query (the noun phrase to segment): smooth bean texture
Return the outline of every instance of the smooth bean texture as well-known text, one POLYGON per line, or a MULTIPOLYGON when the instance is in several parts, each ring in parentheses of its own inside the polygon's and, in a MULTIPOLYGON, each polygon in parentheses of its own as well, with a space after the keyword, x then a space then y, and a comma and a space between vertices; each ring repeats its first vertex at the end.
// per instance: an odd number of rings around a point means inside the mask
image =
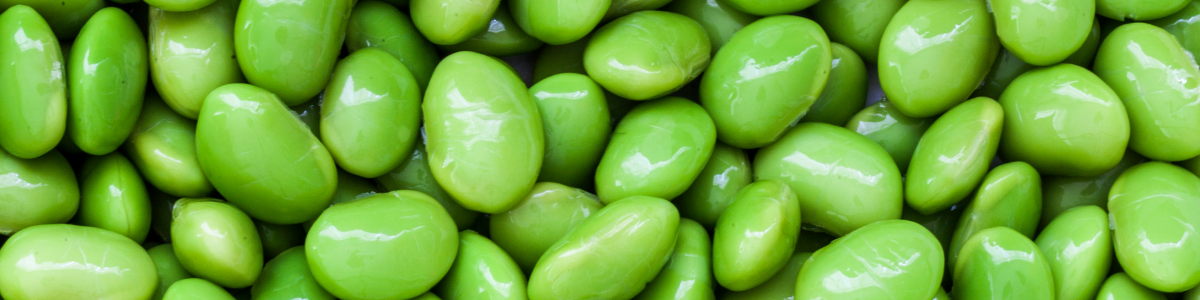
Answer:
POLYGON ((508 3, 514 19, 523 31, 549 44, 558 45, 570 43, 581 39, 593 30, 599 23, 613 1, 609 0, 592 0, 567 2, 544 0, 510 0, 508 3))
POLYGON ((995 15, 997 36, 1004 47, 1026 62, 1034 65, 1045 66, 1060 62, 1078 50, 1086 40, 1095 16, 1096 1, 1088 0, 1057 0, 1047 3, 1031 3, 1014 0, 994 0, 990 3, 995 15))
POLYGON ((717 52, 701 81, 700 102, 713 118, 719 138, 724 143, 744 149, 759 148, 777 140, 817 101, 830 76, 832 60, 831 47, 827 37, 815 22, 801 17, 789 16, 768 17, 752 23, 732 36, 728 44, 717 52), (741 101, 744 99, 756 99, 756 101, 741 101))
POLYGON ((603 154, 613 128, 604 91, 599 85, 585 75, 572 73, 553 75, 532 86, 529 91, 537 106, 542 121, 545 139, 545 155, 537 180, 543 182, 549 181, 586 189, 594 184, 592 178, 603 154))
POLYGON ((169 287, 177 281, 193 277, 184 267, 175 256, 173 245, 169 244, 162 244, 148 249, 147 251, 154 263, 156 268, 158 279, 158 284, 151 299, 156 300, 161 300, 169 287))
POLYGON ((424 116, 430 167, 434 178, 463 207, 484 213, 500 213, 513 207, 534 185, 544 157, 545 145, 542 121, 537 107, 524 84, 504 62, 478 53, 463 51, 446 57, 435 71, 422 105, 424 116))
POLYGON ((13 63, 0 64, 0 133, 0 146, 11 155, 26 159, 36 158, 52 150, 64 136, 68 111, 66 82, 63 56, 57 39, 47 22, 31 7, 18 4, 0 14, 0 36, 8 37, 0 40, 0 59, 13 63))
POLYGON ((143 248, 126 237, 103 229, 65 224, 36 225, 21 231, 9 238, 0 249, 0 295, 7 299, 147 299, 152 296, 158 281, 154 262, 143 248))
POLYGON ((995 227, 978 232, 965 242, 960 255, 957 259, 953 271, 954 284, 951 293, 952 299, 995 299, 999 298, 1026 299, 1054 299, 1055 291, 1055 284, 1051 268, 1037 246, 1024 235, 1006 227, 995 227))
POLYGON ((186 11, 168 11, 156 6, 151 7, 148 19, 149 35, 149 58, 150 74, 153 84, 169 107, 189 119, 197 119, 204 100, 211 91, 225 84, 243 82, 245 79, 235 57, 234 42, 234 22, 239 2, 232 0, 218 0, 202 8, 186 11))
POLYGON ((406 299, 418 296, 431 288, 447 274, 458 250, 459 235, 453 221, 437 201, 424 194, 414 191, 393 191, 330 207, 317 220, 309 231, 304 244, 308 264, 317 282, 330 293, 340 299, 354 300, 377 299, 406 299), (360 256, 360 253, 381 253, 377 255, 360 256), (412 247, 412 245, 424 245, 427 247, 412 247))
POLYGON ((803 117, 799 122, 822 122, 837 126, 845 125, 864 105, 867 97, 868 85, 867 71, 862 59, 851 49, 841 44, 831 43, 832 62, 829 77, 821 93, 803 117))
POLYGON ((150 229, 151 211, 149 198, 143 181, 132 163, 125 157, 117 152, 102 156, 94 156, 85 161, 81 174, 80 192, 81 196, 79 210, 75 219, 77 224, 105 229, 125 236, 138 243, 144 242, 150 229))
POLYGON ((256 219, 279 224, 294 224, 314 219, 327 206, 336 188, 336 166, 329 152, 303 123, 293 115, 279 98, 267 90, 246 84, 229 84, 216 89, 207 97, 197 124, 196 137, 197 156, 202 170, 212 184, 229 202, 256 219), (264 143, 263 136, 272 136, 271 143, 264 143))
POLYGON ((1188 238, 1194 231, 1194 224, 1200 224, 1200 187, 1200 179, 1183 168, 1160 162, 1148 162, 1130 168, 1121 174, 1113 185, 1108 197, 1108 209, 1113 229, 1113 245, 1117 258, 1126 273, 1139 283, 1155 290, 1167 292, 1182 292, 1200 283, 1200 243, 1188 238))
POLYGON ((321 143, 327 147, 336 164, 346 171, 359 176, 370 178, 378 177, 396 168, 406 159, 419 135, 421 111, 421 92, 416 80, 403 63, 383 50, 374 47, 355 52, 338 63, 334 70, 321 107, 321 143))
POLYGON ((943 262, 942 249, 936 238, 920 225, 909 221, 899 220, 888 220, 870 224, 842 237, 813 254, 800 270, 795 289, 797 299, 927 299, 934 296, 942 279, 943 262), (872 278, 874 282, 857 282, 845 279, 848 273, 872 278), (844 281, 846 286, 830 286, 829 281, 844 281), (890 266, 890 268, 876 268, 874 264, 890 266))
POLYGON ((68 116, 66 133, 81 150, 92 155, 102 155, 114 151, 122 144, 132 131, 142 106, 148 75, 148 59, 146 42, 141 31, 130 16, 122 10, 110 7, 95 13, 81 30, 67 59, 68 116))
POLYGON ((474 223, 479 213, 465 208, 453 199, 438 183, 432 174, 424 141, 419 141, 411 155, 397 168, 382 176, 375 178, 375 182, 388 191, 401 190, 414 190, 425 194, 435 199, 453 219, 458 229, 465 229, 474 223))
POLYGON ((842 236, 873 222, 900 218, 903 206, 901 175, 886 151, 866 137, 843 128, 821 123, 804 123, 791 130, 777 142, 758 151, 753 163, 755 178, 759 180, 779 180, 789 185, 800 201, 802 221, 835 236, 842 236), (827 170, 845 170, 834 173, 827 170))
POLYGON ((1044 230, 1037 236, 1036 241, 1042 253, 1046 258, 1054 276, 1056 295, 1055 299, 1065 300, 1086 299, 1093 299, 1104 280, 1104 273, 1097 270, 1108 270, 1113 259, 1111 234, 1106 212, 1098 206, 1089 205, 1065 211, 1048 224, 1044 230))
POLYGON ((949 110, 965 100, 984 78, 1000 47, 992 19, 984 0, 912 0, 903 5, 891 20, 885 31, 879 48, 878 71, 881 86, 884 92, 900 111, 912 117, 931 117, 949 110))
POLYGON ((1142 155, 1155 160, 1178 161, 1200 155, 1200 123, 1192 121, 1200 118, 1200 107, 1186 105, 1200 96, 1200 72, 1193 58, 1186 52, 1175 38, 1163 29, 1144 23, 1131 23, 1117 28, 1105 38, 1096 56, 1095 73, 1111 87, 1124 103, 1128 111, 1130 126, 1130 147, 1142 155))
POLYGON ((647 100, 662 97, 678 90, 701 74, 709 64, 711 57, 711 43, 704 29, 695 21, 685 16, 669 12, 653 11, 643 11, 619 18, 596 30, 592 35, 583 57, 583 63, 588 75, 607 90, 623 98, 634 100, 647 100))
POLYGON ((800 232, 801 210, 796 194, 784 183, 772 180, 757 181, 745 187, 735 195, 733 201, 721 215, 714 230, 712 258, 713 272, 718 282, 723 286, 733 291, 743 291, 760 285, 785 266, 788 259, 795 250, 796 239, 800 232))
POLYGON ((260 238, 250 218, 238 208, 215 199, 207 198, 184 198, 176 202, 172 211, 171 235, 176 256, 188 272, 196 276, 228 288, 241 288, 251 286, 260 275, 264 262, 260 238))
POLYGON ((1082 67, 1070 64, 1060 64, 1055 66, 1033 70, 1021 75, 1008 86, 999 101, 1004 110, 1004 127, 1000 141, 1000 149, 1007 161, 1023 161, 1032 165, 1041 173, 1048 175, 1083 176, 1097 176, 1114 167, 1120 160, 1128 144, 1129 136, 1129 119, 1124 105, 1113 91, 1098 77, 1082 67))
POLYGON ((963 103, 936 119, 920 139, 914 151, 907 173, 904 192, 906 203, 915 210, 925 214, 930 214, 947 208, 965 198, 983 178, 997 150, 1004 122, 1004 112, 1000 104, 989 98, 979 97, 963 103), (941 157, 954 157, 959 159, 942 160, 941 157))
POLYGON ((288 105, 300 104, 317 95, 328 83, 346 34, 345 27, 355 0, 308 0, 280 3, 269 0, 247 0, 241 2, 235 19, 234 48, 238 63, 248 82, 274 93, 288 105))
POLYGON ((522 300, 527 299, 526 292, 526 276, 509 255, 490 240, 471 230, 465 230, 459 234, 459 242, 458 253, 452 266, 447 274, 435 289, 437 293, 447 300, 461 300, 476 299, 487 300, 518 299, 522 300))
POLYGON ((481 1, 467 0, 410 0, 409 11, 416 27, 425 38, 434 44, 441 45, 450 45, 460 43, 487 30, 490 21, 500 5, 500 0, 485 0, 481 1))
POLYGON ((76 176, 66 158, 57 151, 53 150, 44 155, 34 159, 23 159, 12 156, 5 151, 0 150, 0 172, 6 180, 22 184, 17 184, 0 186, 0 204, 7 209, 0 210, 0 235, 10 236, 27 227, 44 224, 64 223, 72 218, 77 212, 81 198, 79 185, 76 176))
POLYGON ((666 5, 663 10, 684 15, 698 22, 706 31, 711 43, 714 53, 725 45, 736 32, 760 18, 757 16, 751 15, 733 8, 722 1, 694 0, 675 0, 666 5))
POLYGON ((124 151, 128 157, 136 166, 141 176, 155 188, 179 197, 203 197, 212 191, 213 187, 201 168, 196 149, 196 122, 177 113, 156 96, 147 97, 135 127, 123 146, 124 151))
POLYGON ((701 106, 683 98, 670 97, 638 105, 618 124, 602 157, 595 176, 597 196, 606 204, 632 196, 638 195, 672 199, 686 191, 699 175, 712 154, 717 134, 712 121, 701 106))
POLYGON ((530 300, 615 299, 630 299, 643 290, 668 262, 676 242, 679 219, 678 212, 668 201, 658 198, 642 196, 634 196, 612 203, 584 221, 553 245, 541 258, 529 278, 528 291, 530 300))

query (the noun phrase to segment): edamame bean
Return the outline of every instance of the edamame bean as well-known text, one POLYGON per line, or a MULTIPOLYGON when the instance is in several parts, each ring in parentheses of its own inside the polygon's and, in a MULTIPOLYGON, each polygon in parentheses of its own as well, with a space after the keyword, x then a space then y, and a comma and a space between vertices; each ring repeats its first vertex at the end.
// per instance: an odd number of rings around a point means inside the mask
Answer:
MULTIPOLYGON (((434 69, 440 59, 433 45, 421 35, 407 14, 403 13, 395 7, 382 2, 372 1, 362 1, 357 3, 352 12, 346 27, 345 45, 347 50, 352 53, 367 47, 377 47, 396 57, 408 68, 422 90, 427 87, 434 69)), ((406 0, 402 7, 409 7, 406 0)))
POLYGON ((544 135, 542 121, 537 107, 523 82, 508 65, 497 59, 465 50, 444 58, 434 73, 422 107, 424 115, 430 168, 434 177, 462 207, 485 213, 501 213, 513 207, 535 184, 544 156, 544 135))
POLYGON ((489 230, 492 240, 510 256, 525 271, 532 271, 542 254, 570 231, 603 207, 597 197, 583 190, 551 182, 541 182, 534 186, 533 190, 511 210, 491 216, 489 230))
POLYGON ((215 199, 207 198, 184 198, 175 203, 172 213, 171 233, 176 256, 187 271, 197 277, 209 280, 224 287, 239 288, 251 286, 259 276, 263 266, 263 253, 260 238, 250 218, 236 207, 215 199))
POLYGON ((434 44, 441 45, 451 45, 463 42, 487 30, 491 20, 498 9, 501 0, 410 0, 409 11, 416 28, 428 40, 434 44))
POLYGON ((126 236, 138 244, 144 241, 150 229, 151 210, 148 195, 141 177, 131 162, 119 153, 111 153, 106 155, 89 157, 81 174, 81 197, 78 214, 75 219, 77 224, 105 229, 126 236))
POLYGON ((1058 0, 1047 3, 1030 3, 1012 0, 993 0, 990 4, 995 16, 997 34, 1002 44, 1025 62, 1040 66, 1046 66, 1062 61, 1079 49, 1087 38, 1095 17, 1096 1, 1088 0, 1058 0))
POLYGON ((711 42, 711 49, 714 54, 727 43, 735 33, 754 21, 759 20, 758 16, 751 15, 733 8, 721 1, 695 0, 673 0, 662 9, 689 17, 699 23, 705 30, 711 42))
POLYGON ((826 0, 817 2, 812 8, 813 18, 828 34, 831 41, 844 45, 858 53, 864 61, 873 64, 877 62, 881 39, 889 22, 907 0, 826 0))
POLYGON ((894 163, 884 149, 865 137, 844 128, 822 123, 803 123, 790 131, 775 143, 759 150, 755 156, 753 168, 757 180, 779 180, 789 185, 800 201, 802 220, 820 230, 836 236, 842 236, 868 224, 878 221, 900 218, 903 206, 901 176, 894 163))
POLYGON ((953 272, 954 284, 951 292, 953 299, 1054 299, 1055 291, 1055 284, 1051 269, 1037 246, 1024 235, 1007 227, 993 227, 982 231, 970 237, 963 245, 961 255, 957 258, 953 272))
POLYGON ((697 178, 685 192, 672 200, 682 217, 694 220, 707 228, 713 228, 716 224, 719 217, 741 189, 753 182, 752 173, 749 160, 744 150, 732 147, 719 142, 715 144, 713 153, 697 178))
POLYGON ((252 299, 273 300, 288 300, 295 299, 318 300, 335 300, 334 296, 322 288, 317 282, 309 268, 305 253, 305 248, 301 246, 295 246, 280 253, 267 263, 258 279, 251 288, 252 299))
POLYGON ((435 199, 454 220, 457 229, 466 229, 474 223, 479 214, 460 205, 439 185, 433 176, 428 159, 425 143, 422 138, 414 147, 414 151, 400 167, 374 180, 387 191, 404 190, 414 190, 425 194, 435 199))
POLYGON ((944 264, 942 248, 935 237, 921 225, 905 220, 888 220, 870 224, 836 240, 828 246, 814 253, 800 270, 796 285, 796 299, 928 299, 936 294, 942 279, 944 264), (847 280, 847 274, 872 278, 871 282, 847 280), (829 286, 830 281, 843 281, 845 285, 829 286), (889 267, 880 268, 876 265, 889 267))
POLYGON ((668 263, 634 300, 678 299, 711 300, 715 299, 713 291, 711 249, 710 240, 705 228, 698 223, 688 219, 680 219, 675 248, 668 263))
POLYGON ((349 173, 368 178, 378 177, 399 166, 412 151, 415 141, 419 136, 421 109, 421 94, 419 86, 404 64, 386 52, 376 48, 367 48, 353 53, 338 63, 334 70, 321 107, 321 141, 328 149, 336 164, 349 173))
POLYGON ((0 116, 0 144, 5 151, 18 158, 29 159, 41 156, 53 149, 61 140, 65 132, 67 115, 67 93, 63 67, 64 61, 58 41, 47 23, 34 9, 24 5, 16 5, 0 13, 0 36, 8 37, 0 40, 0 59, 12 63, 0 64, 0 116))
POLYGON ((1057 217, 1037 236, 1036 242, 1051 268, 1056 286, 1056 299, 1064 300, 1093 299, 1101 285, 1113 259, 1111 238, 1107 213, 1099 207, 1090 205, 1067 210, 1057 217))
POLYGON ((212 191, 213 187, 201 169, 196 150, 196 124, 194 120, 188 119, 174 111, 155 96, 150 95, 146 100, 133 131, 123 146, 123 150, 137 167, 142 177, 154 187, 167 193, 180 197, 203 197, 212 191))
POLYGON ((645 284, 653 279, 667 263, 676 242, 679 219, 677 211, 668 201, 658 198, 642 196, 634 196, 612 203, 578 225, 549 249, 539 260, 529 279, 528 290, 530 300, 621 299, 630 299, 645 288, 645 284))
POLYGON ((1131 279, 1127 274, 1122 272, 1114 274, 1106 280, 1098 295, 1097 299, 1117 299, 1140 300, 1167 300, 1166 296, 1161 292, 1153 290, 1142 285, 1131 279))
POLYGON ((1200 223, 1200 179, 1182 168, 1161 162, 1148 162, 1129 168, 1118 177, 1108 195, 1108 208, 1113 234, 1113 242, 1116 255, 1123 269, 1137 282, 1152 289, 1165 292, 1182 292, 1200 283, 1200 242, 1191 239, 1194 226, 1200 223), (1156 245, 1172 245, 1169 247, 1160 247, 1156 245))
POLYGON ((889 101, 884 100, 873 104, 855 114, 846 124, 846 128, 863 135, 870 139, 885 149, 896 164, 900 172, 907 172, 909 165, 919 141, 934 120, 933 118, 914 118, 903 114, 889 101))
POLYGON ((613 94, 632 100, 644 100, 655 99, 675 92, 700 75, 708 65, 711 57, 711 43, 703 28, 696 21, 679 14, 657 11, 642 11, 617 19, 595 31, 584 53, 584 66, 591 78, 613 94))
POLYGON ((1004 127, 1000 141, 1002 152, 1008 161, 1023 161, 1033 165, 1041 174, 1075 176, 1097 176, 1114 167, 1119 161, 1128 144, 1129 124, 1124 105, 1108 85, 1086 69, 1072 64, 1060 64, 1055 66, 1033 70, 1021 75, 1009 85, 999 101, 1004 110, 1004 127))
POLYGON ((889 23, 880 42, 878 65, 878 74, 883 91, 902 113, 913 117, 931 117, 949 110, 965 100, 984 78, 995 57, 999 47, 992 18, 984 0, 912 0, 903 5, 889 23))
POLYGON ((755 22, 733 35, 728 44, 717 53, 701 82, 700 101, 713 118, 721 141, 735 147, 747 149, 762 147, 777 140, 799 119, 804 115, 818 98, 830 75, 832 54, 828 39, 815 22, 804 18, 792 16, 768 17, 755 22), (755 101, 741 101, 745 99, 755 99, 755 101))
POLYGON ((68 222, 76 213, 81 199, 78 181, 66 158, 57 151, 53 150, 35 159, 20 159, 0 149, 0 177, 15 184, 0 186, 0 207, 5 207, 0 213, 0 235, 8 236, 28 227, 36 225, 68 222))
POLYGON ((773 180, 763 180, 751 184, 741 189, 720 217, 714 230, 713 247, 713 272, 719 284, 733 291, 743 291, 760 285, 785 266, 788 259, 795 250, 796 238, 800 233, 801 213, 800 205, 795 193, 784 183, 773 180))
POLYGON ((437 46, 445 52, 470 51, 497 57, 506 57, 530 52, 542 46, 543 42, 525 32, 513 18, 506 7, 496 11, 489 23, 487 30, 460 43, 437 46))
POLYGON ((186 271, 184 267, 175 256, 172 244, 163 244, 151 248, 147 251, 154 263, 157 271, 158 281, 152 300, 161 300, 169 287, 177 281, 194 277, 186 271))
POLYGON ((7 299, 147 299, 151 297, 158 282, 154 262, 142 247, 126 237, 103 229, 66 224, 35 225, 20 231, 5 242, 0 251, 0 295, 7 299))
POLYGON ((437 293, 449 300, 491 299, 495 300, 512 299, 526 300, 526 278, 524 274, 510 256, 490 240, 471 230, 465 230, 459 234, 458 254, 450 270, 435 289, 437 293))
POLYGON ((1027 237, 1035 236, 1041 209, 1041 180, 1038 172, 1027 163, 1017 161, 998 166, 988 173, 966 207, 956 227, 948 252, 947 261, 957 261, 958 257, 963 254, 964 246, 973 236, 986 229, 996 227, 1008 227, 1027 237))
MULTIPOLYGON (((812 254, 811 252, 802 252, 798 251, 793 253, 786 266, 767 281, 749 290, 737 292, 731 291, 727 291, 720 295, 720 299, 725 300, 787 300, 794 299, 796 288, 797 278, 802 267, 812 254)), ((800 234, 803 236, 808 232, 800 234)))
POLYGON ((1152 20, 1170 15, 1182 9, 1191 1, 1187 0, 1156 0, 1152 1, 1132 0, 1096 0, 1096 13, 1103 16, 1119 21, 1124 21, 1128 19, 1131 21, 1137 21, 1152 20))
POLYGON ((1200 40, 1196 40, 1200 35, 1200 18, 1196 18, 1200 15, 1200 2, 1194 1, 1188 1, 1188 4, 1181 10, 1173 14, 1157 20, 1149 21, 1149 23, 1160 27, 1174 35, 1184 49, 1192 54, 1193 58, 1200 54, 1200 40))
POLYGON ((1131 23, 1117 28, 1105 38, 1096 56, 1095 73, 1115 91, 1127 108, 1130 122, 1130 148, 1151 159, 1167 161, 1178 161, 1200 155, 1200 123, 1195 122, 1200 116, 1200 107, 1188 105, 1200 96, 1200 71, 1194 61, 1173 36, 1163 29, 1144 23, 1131 23))
POLYGON ((229 0, 218 0, 212 4, 196 10, 180 12, 167 11, 157 7, 151 7, 149 15, 149 35, 150 73, 154 86, 171 109, 190 119, 196 119, 206 96, 214 89, 226 84, 244 82, 244 77, 234 55, 234 20, 239 1, 229 0))
POLYGON ((80 149, 91 155, 102 155, 116 150, 127 138, 135 125, 142 105, 148 73, 146 43, 141 31, 130 16, 118 8, 112 7, 98 11, 92 16, 76 38, 67 61, 68 103, 67 134, 80 149))
POLYGON ((603 89, 588 77, 582 74, 566 73, 552 76, 535 84, 529 91, 536 104, 543 123, 546 149, 538 180, 544 182, 555 182, 579 188, 588 188, 594 184, 593 176, 609 139, 612 129, 608 107, 603 89))
POLYGON ((417 191, 395 191, 333 206, 323 212, 308 233, 305 244, 305 252, 309 266, 318 283, 337 298, 351 300, 376 299, 406 299, 418 296, 433 287, 450 269, 458 249, 458 234, 451 218, 434 199, 417 191), (361 253, 379 253, 362 257, 361 253))
POLYGON ((346 33, 345 29, 354 0, 316 0, 287 3, 279 3, 272 0, 247 0, 240 3, 235 20, 234 45, 237 61, 247 80, 254 85, 274 93, 289 106, 302 103, 317 95, 328 84, 346 33))
POLYGON ((979 97, 962 103, 936 119, 921 138, 913 154, 904 189, 906 203, 918 212, 929 214, 948 208, 969 195, 983 178, 994 157, 1002 131, 1004 120, 1004 112, 1000 104, 989 98, 979 97), (939 159, 942 157, 954 157, 955 159, 939 159))
POLYGON ((294 224, 314 219, 327 206, 336 188, 336 167, 328 151, 312 133, 287 108, 280 99, 266 90, 247 84, 229 84, 216 89, 207 98, 198 120, 196 136, 197 155, 202 170, 216 189, 230 202, 257 219, 276 224, 294 224), (270 143, 265 143, 262 137, 271 137, 270 143))
POLYGON ((76 36, 91 16, 106 6, 104 0, 73 0, 69 1, 63 0, 57 1, 25 0, 5 0, 0 2, 0 9, 7 10, 16 5, 25 5, 34 9, 44 18, 54 32, 55 36, 62 37, 71 37, 76 36))
POLYGON ((609 0, 592 0, 563 2, 546 0, 510 0, 508 4, 514 19, 523 31, 548 44, 559 45, 570 43, 581 39, 593 30, 599 23, 613 1, 609 0))
POLYGON ((234 297, 221 287, 209 281, 198 278, 190 278, 178 281, 170 287, 164 295, 163 300, 234 300, 234 297))
POLYGON ((855 113, 863 107, 867 96, 868 86, 867 72, 862 60, 853 50, 841 44, 831 43, 832 67, 827 82, 819 95, 800 122, 822 122, 837 126, 845 125, 855 113))
POLYGON ((640 195, 671 199, 682 194, 696 179, 713 152, 717 133, 709 116, 698 104, 676 96, 639 104, 619 123, 602 157, 595 176, 597 195, 606 204, 632 196, 640 195))

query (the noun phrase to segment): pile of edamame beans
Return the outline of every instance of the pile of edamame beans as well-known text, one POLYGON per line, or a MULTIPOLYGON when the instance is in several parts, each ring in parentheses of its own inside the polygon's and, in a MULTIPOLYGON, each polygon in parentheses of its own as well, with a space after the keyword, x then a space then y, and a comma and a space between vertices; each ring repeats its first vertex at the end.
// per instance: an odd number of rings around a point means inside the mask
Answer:
POLYGON ((963 300, 1200 299, 1200 68, 1200 0, 143 0, 0 0, 0 298, 11 300, 76 299, 600 300, 831 299, 963 300))

